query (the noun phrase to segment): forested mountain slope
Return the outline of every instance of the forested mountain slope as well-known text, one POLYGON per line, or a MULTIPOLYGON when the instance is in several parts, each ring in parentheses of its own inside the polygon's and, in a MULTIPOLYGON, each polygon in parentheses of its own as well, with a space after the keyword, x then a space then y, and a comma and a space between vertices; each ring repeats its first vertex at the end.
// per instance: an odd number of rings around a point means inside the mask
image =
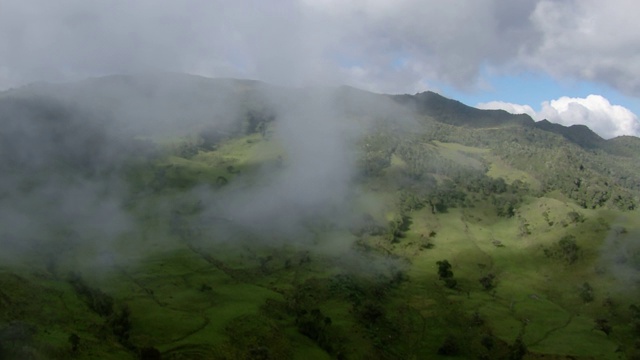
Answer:
POLYGON ((604 140, 583 126, 566 127, 500 111, 478 110, 431 92, 410 95, 379 95, 349 87, 291 89, 248 80, 212 79, 180 74, 114 75, 71 84, 37 84, 0 94, 0 359, 410 359, 433 358, 527 359, 622 359, 640 356, 637 340, 640 330, 640 252, 638 214, 640 195, 640 140, 631 136, 604 140))

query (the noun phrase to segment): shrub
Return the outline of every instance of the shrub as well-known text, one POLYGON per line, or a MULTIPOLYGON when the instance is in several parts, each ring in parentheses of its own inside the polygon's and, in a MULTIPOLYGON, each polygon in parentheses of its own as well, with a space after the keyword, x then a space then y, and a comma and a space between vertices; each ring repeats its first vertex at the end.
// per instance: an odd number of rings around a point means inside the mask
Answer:
POLYGON ((493 273, 489 273, 489 274, 479 279, 479 281, 485 290, 490 290, 494 288, 495 286, 494 282, 495 278, 495 276, 493 273))
POLYGON ((438 352, 439 355, 448 356, 453 356, 458 355, 460 351, 457 339, 453 336, 449 336, 444 340, 443 344, 439 347, 438 352))
POLYGON ((590 302, 594 300, 593 288, 591 286, 588 282, 585 282, 580 288, 580 296, 582 300, 586 303, 590 302))

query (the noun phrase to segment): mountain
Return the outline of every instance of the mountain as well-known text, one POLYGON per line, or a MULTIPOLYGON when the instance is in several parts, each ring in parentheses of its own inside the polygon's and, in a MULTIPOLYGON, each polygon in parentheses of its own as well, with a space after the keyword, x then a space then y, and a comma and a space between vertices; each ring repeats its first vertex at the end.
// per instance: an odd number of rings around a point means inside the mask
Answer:
POLYGON ((584 126, 564 126, 498 110, 479 110, 429 91, 409 96, 377 94, 349 87, 286 88, 251 80, 212 79, 182 74, 112 75, 69 84, 35 84, 0 94, 0 359, 410 359, 414 358, 565 359, 621 359, 640 355, 634 341, 640 336, 640 252, 638 216, 640 197, 640 139, 627 136, 604 140, 584 126))
POLYGON ((465 105, 458 101, 446 98, 434 92, 429 91, 412 95, 403 95, 393 96, 392 98, 402 104, 406 104, 415 108, 420 115, 432 117, 440 122, 452 125, 474 127, 478 128, 483 127, 489 127, 515 125, 532 126, 534 122, 528 115, 523 114, 517 115, 511 114, 503 110, 482 110, 465 105))
POLYGON ((533 127, 561 135, 570 141, 584 148, 593 149, 606 148, 604 139, 599 136, 587 127, 583 125, 574 125, 567 127, 563 125, 552 123, 546 120, 536 122, 525 114, 511 114, 503 110, 483 110, 471 107, 457 101, 446 98, 436 93, 428 91, 414 95, 402 95, 392 97, 398 102, 413 106, 420 114, 433 118, 437 121, 452 125, 479 128, 485 128, 501 126, 516 126, 533 127))

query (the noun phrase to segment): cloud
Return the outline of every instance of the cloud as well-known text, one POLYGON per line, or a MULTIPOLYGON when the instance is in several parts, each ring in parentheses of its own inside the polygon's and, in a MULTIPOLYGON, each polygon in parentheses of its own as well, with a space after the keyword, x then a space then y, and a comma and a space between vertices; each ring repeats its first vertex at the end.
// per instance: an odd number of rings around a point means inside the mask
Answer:
POLYGON ((475 106, 480 109, 501 109, 513 114, 526 114, 530 116, 535 119, 537 117, 536 113, 531 106, 527 105, 523 105, 505 102, 499 101, 490 101, 492 102, 480 103, 475 106))
POLYGON ((481 2, 464 0, 453 6, 437 1, 356 1, 348 3, 326 0, 281 1, 277 6, 258 1, 231 2, 194 0, 183 2, 141 0, 132 5, 129 1, 91 2, 76 0, 63 0, 55 4, 42 0, 31 1, 5 0, 0 15, 0 70, 0 88, 38 80, 71 80, 92 75, 159 70, 181 71, 216 77, 249 77, 280 84, 295 85, 314 83, 344 83, 383 92, 408 92, 423 90, 426 82, 441 81, 463 87, 473 86, 483 62, 501 62, 518 54, 517 47, 503 45, 524 42, 529 38, 527 17, 534 10, 533 1, 498 6, 496 1, 481 2))
POLYGON ((256 0, 234 1, 189 0, 181 2, 158 0, 92 2, 76 0, 45 1, 3 0, 0 18, 0 89, 40 80, 73 80, 94 75, 160 70, 186 72, 215 77, 245 77, 284 85, 348 84, 375 91, 399 93, 423 90, 433 83, 444 83, 463 89, 478 87, 484 82, 479 75, 485 67, 497 74, 530 70, 546 72, 560 78, 581 79, 606 83, 626 93, 640 95, 640 53, 636 34, 640 31, 640 24, 635 18, 637 5, 632 0, 613 0, 604 6, 594 0, 568 1, 530 0, 511 2, 492 0, 461 0, 454 2, 406 0, 344 1, 328 0, 284 0, 274 4, 256 0))
POLYGON ((623 92, 636 96, 640 96, 640 42, 636 34, 640 31, 640 23, 634 18, 639 8, 637 2, 630 0, 613 0, 603 7, 601 2, 589 0, 553 1, 546 0, 538 2, 535 9, 529 18, 534 32, 540 35, 539 44, 524 47, 518 60, 521 64, 547 72, 558 77, 568 77, 605 83, 623 92))
POLYGON ((477 104, 477 107, 483 109, 501 109, 516 114, 524 113, 529 115, 537 121, 544 119, 567 126, 579 124, 585 125, 604 138, 612 138, 617 136, 626 135, 640 136, 640 121, 635 114, 623 106, 611 104, 607 99, 599 95, 590 95, 585 98, 579 98, 561 97, 557 99, 543 102, 539 111, 535 111, 531 106, 495 101, 477 104))

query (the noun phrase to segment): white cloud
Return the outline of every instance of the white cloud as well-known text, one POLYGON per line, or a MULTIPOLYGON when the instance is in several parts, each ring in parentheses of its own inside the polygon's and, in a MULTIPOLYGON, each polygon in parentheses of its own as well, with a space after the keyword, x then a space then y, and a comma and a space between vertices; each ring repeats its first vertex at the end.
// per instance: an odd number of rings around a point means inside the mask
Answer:
POLYGON ((488 109, 501 109, 515 114, 522 113, 529 114, 534 120, 539 121, 544 119, 567 126, 579 124, 587 126, 603 138, 612 138, 617 136, 626 135, 640 136, 640 123, 638 116, 623 106, 611 104, 607 99, 599 95, 590 95, 585 98, 579 98, 561 97, 557 99, 543 102, 539 111, 535 111, 531 106, 495 101, 478 104, 477 108, 488 109))
POLYGON ((521 64, 542 70, 558 77, 568 77, 605 83, 625 93, 640 96, 640 39, 637 35, 640 31, 640 25, 636 15, 640 10, 640 3, 634 0, 614 0, 604 3, 594 0, 577 0, 561 1, 543 0, 538 2, 529 19, 532 26, 532 31, 540 35, 539 41, 524 47, 518 60, 521 64))
POLYGON ((499 101, 490 101, 492 102, 480 103, 475 106, 480 109, 501 109, 513 114, 526 114, 535 119, 536 117, 536 113, 531 106, 527 105, 523 105, 505 102, 499 101))
POLYGON ((640 135, 640 124, 636 115, 626 108, 618 105, 613 105, 605 98, 599 95, 590 95, 585 98, 574 98, 564 97, 543 103, 540 111, 538 117, 547 119, 567 126, 577 124, 583 124, 588 126, 595 132, 605 138, 609 138, 622 135, 632 135, 636 136, 640 135))
POLYGON ((527 42, 529 22, 527 18, 534 9, 534 0, 521 1, 515 4, 492 0, 460 0, 453 3, 434 0, 386 0, 342 2, 333 0, 285 0, 274 3, 253 0, 227 1, 188 0, 181 2, 154 0, 96 2, 77 0, 60 0, 53 3, 48 0, 3 0, 0 15, 0 66, 11 72, 11 76, 3 76, 0 88, 38 80, 71 80, 92 75, 150 70, 198 72, 202 75, 246 77, 283 84, 297 85, 313 83, 345 83, 383 92, 411 92, 417 85, 437 81, 461 87, 474 87, 480 68, 486 63, 500 63, 519 54, 517 44, 527 42), (407 60, 398 66, 397 61, 400 57, 407 60), (354 67, 363 71, 351 71, 354 67))
POLYGON ((2 0, 0 15, 0 88, 41 80, 70 80, 91 75, 152 70, 184 71, 209 76, 249 77, 282 84, 345 83, 383 92, 411 92, 424 83, 441 83, 463 88, 474 88, 481 84, 480 69, 488 68, 497 75, 522 70, 541 71, 560 78, 580 79, 605 83, 628 94, 640 96, 640 25, 637 20, 640 4, 635 0, 611 0, 605 4, 595 0, 524 0, 520 1, 476 0, 441 1, 437 0, 285 0, 274 2, 251 0, 187 0, 180 2, 166 0, 110 1, 58 0, 2 0))

